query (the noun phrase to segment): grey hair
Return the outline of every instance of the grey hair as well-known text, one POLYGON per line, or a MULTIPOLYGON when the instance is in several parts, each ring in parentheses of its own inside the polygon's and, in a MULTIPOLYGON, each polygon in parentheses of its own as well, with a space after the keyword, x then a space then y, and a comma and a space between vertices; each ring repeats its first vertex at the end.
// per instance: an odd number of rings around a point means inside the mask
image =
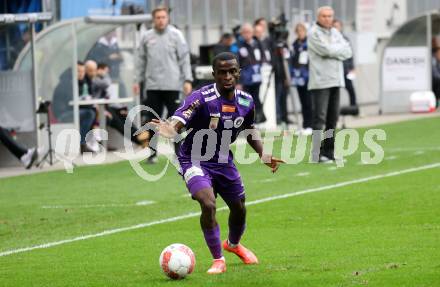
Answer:
POLYGON ((247 23, 243 23, 240 28, 240 32, 242 32, 245 27, 249 28, 253 30, 253 26, 249 23, 245 22, 247 23))
POLYGON ((322 11, 326 10, 330 10, 334 12, 334 9, 330 6, 322 6, 317 9, 317 14, 315 15, 319 16, 320 15, 322 11))

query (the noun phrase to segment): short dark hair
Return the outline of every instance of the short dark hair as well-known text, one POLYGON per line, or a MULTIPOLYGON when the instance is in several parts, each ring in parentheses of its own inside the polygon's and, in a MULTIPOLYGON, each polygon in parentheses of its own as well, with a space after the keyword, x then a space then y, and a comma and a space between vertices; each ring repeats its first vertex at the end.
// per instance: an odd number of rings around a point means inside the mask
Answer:
POLYGON ((263 21, 268 21, 263 17, 261 17, 257 19, 254 21, 254 26, 259 25, 261 25, 259 24, 263 21))
POLYGON ((233 37, 234 36, 230 33, 224 33, 223 35, 222 33, 221 39, 229 39, 233 37))
POLYGON ((214 58, 212 62, 212 68, 215 72, 216 65, 218 61, 221 61, 236 60, 237 62, 238 65, 238 59, 236 55, 234 53, 230 52, 223 52, 218 54, 214 57, 214 58))
POLYGON ((77 64, 77 65, 82 66, 86 65, 85 64, 83 61, 79 61, 78 59, 77 64))
POLYGON ((105 63, 101 63, 103 62, 97 64, 97 69, 104 69, 110 67, 105 63))

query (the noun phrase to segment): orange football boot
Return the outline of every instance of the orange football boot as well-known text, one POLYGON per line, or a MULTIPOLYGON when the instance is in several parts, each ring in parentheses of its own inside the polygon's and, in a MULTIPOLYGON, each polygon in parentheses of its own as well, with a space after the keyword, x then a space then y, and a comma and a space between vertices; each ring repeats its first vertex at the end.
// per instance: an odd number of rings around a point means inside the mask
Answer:
POLYGON ((226 272, 226 267, 225 258, 223 257, 219 259, 214 259, 213 265, 211 267, 207 272, 209 274, 220 274, 226 272))
POLYGON ((223 243, 223 249, 227 251, 235 254, 241 259, 244 264, 258 264, 258 260, 254 253, 242 245, 240 244, 234 247, 230 247, 228 243, 228 240, 224 240, 223 243))

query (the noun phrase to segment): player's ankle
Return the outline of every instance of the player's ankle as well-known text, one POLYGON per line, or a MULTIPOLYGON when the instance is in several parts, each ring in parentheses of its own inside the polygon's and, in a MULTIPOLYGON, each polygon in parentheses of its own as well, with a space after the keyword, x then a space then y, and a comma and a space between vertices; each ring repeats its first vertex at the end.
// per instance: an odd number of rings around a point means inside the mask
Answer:
POLYGON ((223 256, 219 258, 214 258, 213 261, 221 261, 225 262, 225 257, 223 256))
POLYGON ((228 247, 233 248, 237 247, 239 244, 240 243, 234 244, 229 241, 229 238, 227 241, 228 247))

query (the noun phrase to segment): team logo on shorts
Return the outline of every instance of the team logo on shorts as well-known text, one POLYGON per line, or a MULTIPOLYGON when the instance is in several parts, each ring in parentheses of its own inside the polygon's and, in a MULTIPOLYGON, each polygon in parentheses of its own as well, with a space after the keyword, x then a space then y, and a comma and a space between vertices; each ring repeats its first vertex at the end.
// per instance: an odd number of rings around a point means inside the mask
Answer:
POLYGON ((235 128, 239 128, 243 123, 244 122, 244 118, 242 117, 237 117, 234 121, 234 126, 235 128))

